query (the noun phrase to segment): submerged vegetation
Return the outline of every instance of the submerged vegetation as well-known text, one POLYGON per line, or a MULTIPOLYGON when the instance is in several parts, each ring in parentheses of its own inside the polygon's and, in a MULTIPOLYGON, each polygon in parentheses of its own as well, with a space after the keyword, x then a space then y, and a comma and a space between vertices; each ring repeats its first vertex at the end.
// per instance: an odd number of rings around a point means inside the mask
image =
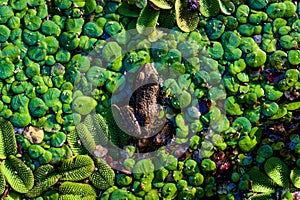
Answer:
POLYGON ((0 5, 0 189, 1 199, 49 199, 56 200, 73 199, 131 199, 280 199, 291 200, 297 198, 300 187, 300 75, 299 71, 300 57, 300 3, 290 0, 138 0, 48 0, 1 0, 0 5), (139 70, 148 63, 152 63, 160 78, 156 81, 155 73, 139 70), (149 133, 157 127, 162 128, 155 134, 143 138, 131 132, 149 133), (121 115, 115 115, 116 109, 121 115))

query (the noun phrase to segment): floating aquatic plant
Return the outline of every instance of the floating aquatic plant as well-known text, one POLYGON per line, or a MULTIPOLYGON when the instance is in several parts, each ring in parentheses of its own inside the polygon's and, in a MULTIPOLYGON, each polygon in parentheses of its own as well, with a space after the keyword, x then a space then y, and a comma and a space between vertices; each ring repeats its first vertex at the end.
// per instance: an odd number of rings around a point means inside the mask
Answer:
POLYGON ((89 178, 91 182, 95 187, 99 189, 104 190, 114 185, 115 175, 114 171, 110 168, 110 166, 100 159, 96 159, 95 161, 95 165, 96 169, 89 178))
POLYGON ((85 117, 84 123, 87 127, 91 134, 92 134, 96 144, 99 145, 99 144, 103 146, 107 144, 108 138, 108 126, 106 121, 101 114, 91 114, 91 115, 87 115, 86 119, 85 117))
POLYGON ((276 157, 271 157, 266 161, 264 165, 264 169, 268 176, 277 184, 282 187, 287 188, 289 185, 289 180, 288 178, 290 171, 288 167, 280 158, 276 157))
POLYGON ((30 168, 29 168, 20 160, 11 154, 8 158, 1 163, 1 172, 4 174, 7 181, 14 190, 20 193, 26 193, 33 187, 34 183, 34 177, 32 172, 30 168))
POLYGON ((66 180, 75 181, 82 180, 90 176, 92 173, 94 169, 94 163, 92 159, 89 156, 85 155, 78 155, 65 160, 62 163, 62 165, 59 172, 60 176, 60 180, 66 180))
MULTIPOLYGON (((290 171, 288 167, 282 160, 277 157, 271 157, 265 162, 264 166, 264 170, 266 173, 270 178, 269 178, 263 173, 258 170, 259 169, 252 168, 248 173, 252 182, 252 190, 255 192, 260 192, 262 196, 264 195, 268 195, 275 192, 276 185, 281 186, 279 187, 287 188, 289 184, 289 179, 290 171)), ((291 176, 290 177, 293 182, 294 179, 293 172, 291 172, 291 176)), ((252 197, 255 198, 255 195, 252 197)))
POLYGON ((163 187, 162 192, 163 198, 167 198, 172 199, 177 195, 177 189, 175 184, 173 183, 168 183, 163 187))
POLYGON ((54 167, 48 164, 49 165, 44 165, 39 167, 34 173, 34 185, 32 189, 27 193, 26 194, 27 197, 35 197, 39 196, 44 192, 50 189, 51 187, 52 186, 58 182, 59 177, 54 167))
POLYGON ((67 182, 63 182, 59 187, 60 199, 96 199, 96 192, 94 188, 91 185, 82 183, 67 182))
POLYGON ((295 167, 295 168, 291 170, 290 177, 290 179, 295 187, 298 188, 300 187, 299 176, 300 171, 299 168, 295 167))
MULTIPOLYGON (((0 155, 3 169, 8 170, 0 180, 0 192, 4 192, 6 181, 11 187, 4 194, 2 199, 21 199, 31 196, 37 199, 95 199, 100 194, 92 186, 101 190, 101 199, 158 199, 209 198, 231 199, 249 192, 250 199, 274 199, 276 186, 280 191, 284 185, 289 185, 292 191, 298 188, 299 141, 291 138, 297 135, 299 102, 299 60, 300 23, 297 5, 292 1, 280 1, 250 0, 246 3, 241 1, 184 1, 136 0, 98 2, 94 0, 82 1, 56 0, 46 2, 42 0, 18 1, 2 1, 0 8, 0 73, 0 113, 2 125, 0 129, 0 155), (166 115, 176 126, 175 144, 190 141, 188 150, 176 149, 175 154, 185 152, 181 157, 159 153, 161 160, 152 162, 154 166, 164 164, 158 171, 151 171, 151 163, 135 161, 137 155, 141 154, 139 146, 121 153, 104 148, 111 143, 119 147, 130 146, 129 136, 119 129, 108 108, 111 95, 123 80, 122 76, 129 71, 152 61, 162 70, 171 69, 181 74, 177 81, 172 77, 161 84, 169 99, 165 103, 166 115), (10 171, 16 167, 14 163, 34 170, 34 187, 29 189, 32 183, 30 172, 21 174, 10 171), (113 171, 108 164, 113 166, 118 162, 111 162, 111 156, 119 158, 124 167, 114 179, 113 171), (106 158, 108 165, 101 161, 101 167, 92 167, 92 158, 81 158, 86 154, 106 158), (155 32, 156 26, 169 28, 173 34, 163 36, 164 41, 158 41, 161 32, 155 32), (150 37, 146 40, 134 40, 139 36, 125 31, 134 28, 150 37), (224 167, 233 170, 233 174, 219 175, 224 167), (15 193, 20 189, 15 183, 22 183, 25 194, 15 193), (211 58, 199 56, 201 50, 207 50, 211 58), (85 198, 76 193, 82 189, 89 191, 85 198), (220 152, 224 152, 226 157, 219 156, 217 161, 211 157, 220 152), (231 181, 224 189, 219 182, 231 181), (210 168, 203 181, 200 174, 210 168), (21 135, 20 129, 28 126, 28 130, 21 135), (260 167, 264 172, 254 168, 244 174, 255 165, 260 167), (75 159, 72 155, 79 156, 81 163, 75 159), (63 179, 77 181, 64 183, 63 179), (232 181, 237 186, 231 190, 232 181), (186 113, 177 113, 183 108, 186 113), (13 127, 18 131, 17 136, 13 131, 13 127), (238 160, 240 167, 233 165, 238 160), (9 127, 4 119, 12 123, 9 127), (132 171, 137 171, 139 175, 133 175, 132 171), (58 176, 53 168, 58 168, 58 176), (103 168, 103 173, 95 168, 103 168), (251 181, 253 191, 249 191, 251 181), (149 169, 151 173, 142 172, 149 169), (117 34, 117 38, 109 38, 117 34), (196 41, 190 43, 184 40, 196 41), (93 175, 97 181, 92 181, 93 175)), ((287 192, 282 198, 291 199, 291 193, 287 192)))
POLYGON ((79 136, 78 135, 78 131, 77 133, 76 129, 72 131, 67 135, 67 140, 74 155, 84 155, 88 153, 88 151, 83 145, 81 141, 79 136))
MULTIPOLYGON (((177 0, 173 2, 165 1, 153 1, 148 2, 142 9, 138 17, 136 26, 138 33, 149 34, 154 31, 157 23, 170 27, 169 26, 166 20, 170 22, 175 22, 175 18, 177 23, 177 24, 180 29, 185 32, 190 32, 196 29, 199 21, 199 13, 206 17, 212 17, 217 15, 221 11, 226 14, 230 14, 233 10, 234 12, 234 7, 232 3, 219 0, 215 0, 211 2, 205 0, 197 1, 189 1, 177 0), (229 10, 227 6, 231 7, 229 10)), ((119 11, 122 15, 124 12, 125 16, 128 10, 135 8, 130 8, 123 3, 119 11)))
POLYGON ((4 175, 1 173, 0 174, 0 194, 3 194, 5 190, 6 183, 4 175))
POLYGON ((2 118, 0 118, 1 123, 0 124, 0 158, 3 159, 11 155, 15 155, 17 152, 15 135, 14 134, 14 130, 12 125, 9 121, 2 118))

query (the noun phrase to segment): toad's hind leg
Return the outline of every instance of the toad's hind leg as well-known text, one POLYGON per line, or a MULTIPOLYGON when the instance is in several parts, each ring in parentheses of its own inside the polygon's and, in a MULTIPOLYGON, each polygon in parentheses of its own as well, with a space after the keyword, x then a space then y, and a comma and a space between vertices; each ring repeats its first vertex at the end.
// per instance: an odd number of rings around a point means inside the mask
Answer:
POLYGON ((133 136, 137 136, 141 135, 141 129, 139 124, 134 114, 133 109, 128 105, 123 106, 125 107, 118 107, 117 105, 113 104, 112 107, 112 112, 116 123, 122 131, 133 136))

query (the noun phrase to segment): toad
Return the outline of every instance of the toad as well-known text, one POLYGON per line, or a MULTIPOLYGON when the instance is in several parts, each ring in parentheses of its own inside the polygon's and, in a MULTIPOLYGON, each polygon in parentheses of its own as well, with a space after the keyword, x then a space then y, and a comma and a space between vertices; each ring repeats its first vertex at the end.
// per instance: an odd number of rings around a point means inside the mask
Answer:
MULTIPOLYGON (((139 67, 137 72, 135 73, 134 82, 132 85, 131 91, 134 91, 131 96, 129 104, 121 105, 112 104, 112 108, 114 113, 118 119, 118 124, 122 130, 135 137, 141 139, 139 142, 144 141, 148 138, 149 139, 156 139, 151 136, 160 138, 167 133, 164 133, 170 129, 165 127, 169 124, 165 118, 161 119, 159 114, 163 110, 163 106, 158 102, 160 102, 161 94, 159 83, 159 77, 157 71, 152 63, 148 63, 143 66, 139 67)), ((156 143, 161 143, 161 138, 160 141, 156 143)), ((162 138, 166 138, 165 136, 162 138)))

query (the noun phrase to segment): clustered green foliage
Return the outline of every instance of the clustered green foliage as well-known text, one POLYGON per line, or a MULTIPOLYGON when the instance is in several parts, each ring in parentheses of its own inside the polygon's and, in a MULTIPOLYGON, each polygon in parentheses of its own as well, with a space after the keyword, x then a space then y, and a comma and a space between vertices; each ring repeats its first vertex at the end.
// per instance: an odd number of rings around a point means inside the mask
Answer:
POLYGON ((2 156, 1 159, 6 159, 1 162, 0 181, 0 193, 3 194, 5 190, 6 181, 16 191, 20 193, 26 193, 33 187, 34 179, 31 169, 26 166, 21 160, 16 157, 17 152, 16 143, 16 139, 14 135, 14 130, 12 124, 7 120, 0 118, 1 122, 0 133, 1 131, 1 143, 0 147, 2 156))
POLYGON ((17 152, 17 150, 16 145, 17 145, 14 134, 14 130, 12 124, 8 121, 2 118, 0 118, 0 158, 3 159, 11 155, 15 155, 17 152))
POLYGON ((138 17, 136 25, 136 28, 139 33, 148 34, 152 33, 154 31, 157 24, 164 28, 172 28, 176 22, 178 27, 185 32, 190 32, 196 29, 198 25, 200 19, 199 14, 205 17, 214 17, 221 12, 228 15, 234 12, 234 5, 231 1, 215 0, 208 1, 208 0, 191 1, 175 0, 151 0, 149 1, 126 1, 121 4, 118 10, 122 15, 129 17, 138 17))
POLYGON ((65 182, 59 186, 59 191, 61 195, 60 194, 60 199, 66 200, 71 199, 87 199, 85 200, 92 199, 96 199, 96 192, 94 188, 91 185, 82 183, 65 182))
MULTIPOLYGON (((210 198, 233 199, 242 196, 252 199, 273 199, 280 192, 283 199, 292 199, 292 193, 300 188, 300 159, 299 116, 300 102, 299 98, 300 30, 300 5, 290 0, 251 0, 247 1, 203 0, 128 0, 124 1, 68 0, 2 0, 0 4, 0 154, 1 163, 0 186, 1 199, 95 199, 99 197, 103 199, 202 199, 210 198), (173 123, 175 128, 174 140, 177 145, 189 144, 189 150, 178 148, 173 152, 169 152, 162 148, 157 151, 158 157, 153 160, 138 157, 140 148, 131 146, 132 138, 120 129, 110 110, 111 96, 124 88, 125 83, 130 81, 130 71, 152 61, 159 72, 163 76, 168 68, 172 71, 161 85, 168 101, 164 112, 160 113, 173 123), (24 134, 15 134, 13 128, 23 128, 29 125, 43 130, 44 134, 41 143, 29 138, 24 134), (161 33, 159 27, 171 29, 169 34, 161 33), (107 148, 113 146, 124 149, 125 153, 107 148), (132 28, 145 35, 141 38, 136 32, 128 33, 132 28), (104 156, 108 162, 99 159, 104 156), (99 154, 99 146, 104 151, 99 154), (111 166, 118 171, 116 175, 111 166)), ((122 100, 124 93, 119 93, 117 97, 122 100)))
MULTIPOLYGON (((16 138, 14 135, 14 130, 12 124, 7 120, 1 118, 1 127, 0 131, 5 139, 2 143, 1 149, 4 153, 3 160, 1 164, 0 179, 0 191, 2 195, 5 191, 6 181, 14 191, 31 198, 38 197, 42 195, 57 184, 60 181, 67 181, 59 186, 58 190, 52 198, 60 196, 59 199, 96 199, 96 193, 95 188, 88 184, 74 183, 74 181, 80 181, 89 177, 96 187, 100 187, 102 189, 113 185, 115 175, 113 170, 104 162, 99 159, 95 160, 97 169, 95 167, 93 159, 86 155, 79 155, 66 159, 61 162, 60 166, 55 166, 59 168, 59 170, 55 169, 51 164, 42 165, 33 172, 22 160, 18 158, 21 155, 17 154, 16 145, 11 147, 11 144, 16 144, 16 138), (10 141, 10 144, 4 141, 10 141)), ((12 192, 11 197, 10 194, 3 199, 16 199, 22 197, 12 192)))
POLYGON ((76 132, 78 135, 80 140, 83 144, 84 147, 92 154, 94 154, 95 149, 97 145, 105 146, 106 145, 109 138, 108 137, 108 126, 105 119, 99 114, 89 114, 91 115, 87 115, 83 123, 78 124, 76 127, 76 132))
POLYGON ((58 182, 59 178, 59 176, 55 169, 52 165, 48 164, 47 165, 43 165, 36 169, 34 173, 34 185, 32 189, 27 193, 26 194, 27 197, 35 197, 39 196, 50 188, 58 182))
MULTIPOLYGON (((295 184, 297 185, 297 179, 295 175, 296 174, 298 169, 297 168, 291 171, 287 165, 280 158, 276 157, 271 157, 265 162, 264 166, 264 170, 267 175, 255 168, 250 169, 248 173, 249 177, 252 182, 252 190, 259 193, 258 195, 254 195, 249 199, 254 199, 265 198, 270 199, 272 198, 272 194, 276 192, 276 186, 278 187, 282 187, 288 190, 289 190, 289 186, 290 180, 295 184)), ((290 192, 286 192, 283 198, 284 199, 292 199, 290 192)))
POLYGON ((265 171, 270 178, 278 185, 282 187, 288 188, 289 186, 289 169, 288 167, 280 158, 276 157, 271 157, 265 162, 264 167, 265 171))
POLYGON ((115 173, 108 164, 104 163, 101 159, 96 159, 95 162, 95 166, 96 168, 92 175, 89 178, 89 179, 93 185, 97 188, 101 190, 104 190, 108 188, 109 187, 114 185, 115 173))
POLYGON ((30 168, 29 168, 20 160, 14 156, 11 155, 8 159, 4 160, 1 165, 1 171, 5 176, 7 181, 14 190, 20 193, 26 193, 32 188, 34 183, 34 179, 33 174, 30 168))
POLYGON ((94 169, 94 165, 93 161, 89 156, 85 155, 78 155, 78 156, 67 159, 62 162, 62 165, 60 169, 61 178, 59 179, 63 180, 72 181, 77 181, 82 180, 90 176, 92 172, 94 169))

